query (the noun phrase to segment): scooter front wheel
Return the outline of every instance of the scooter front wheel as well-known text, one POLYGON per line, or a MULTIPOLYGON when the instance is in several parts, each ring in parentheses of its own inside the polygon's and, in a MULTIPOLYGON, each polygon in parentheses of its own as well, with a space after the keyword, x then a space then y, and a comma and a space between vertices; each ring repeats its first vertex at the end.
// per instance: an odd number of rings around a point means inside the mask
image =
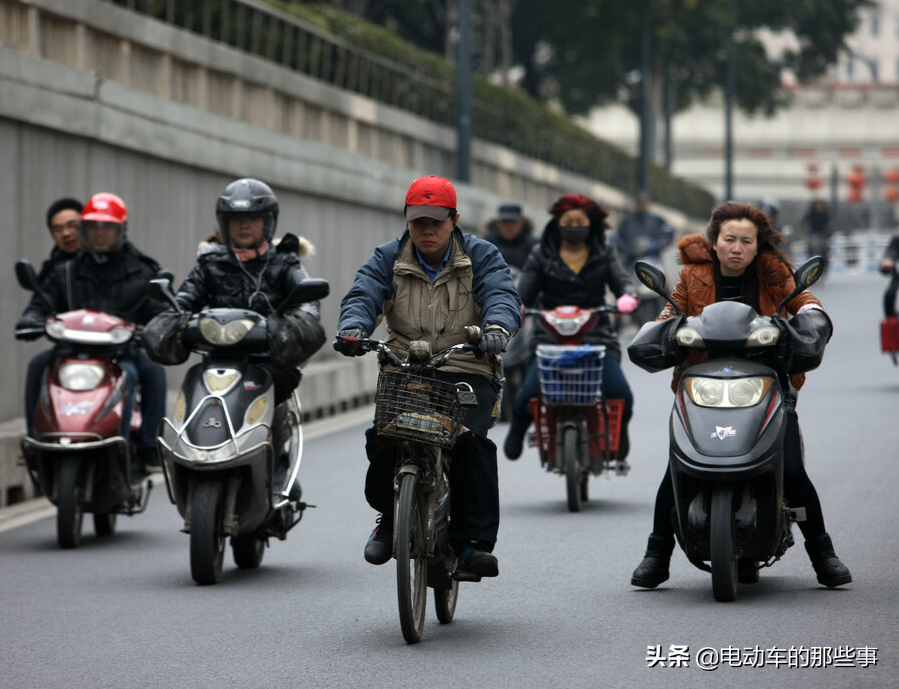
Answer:
POLYGON ((80 543, 83 519, 83 511, 80 501, 80 488, 79 484, 80 460, 76 457, 66 457, 58 464, 56 480, 57 504, 57 534, 58 542, 61 548, 68 549, 77 547, 80 543))
POLYGON ((191 575, 196 583, 202 585, 215 584, 220 580, 222 571, 225 540, 222 522, 222 504, 223 486, 220 480, 213 478, 198 482, 194 490, 191 507, 190 534, 190 555, 191 575))
POLYGON ((714 489, 712 496, 710 521, 710 538, 712 581, 714 599, 720 602, 734 601, 736 595, 738 562, 735 550, 735 523, 733 509, 733 486, 721 486, 714 489))
POLYGON ((428 566, 426 556, 425 534, 417 487, 417 475, 409 473, 402 474, 397 509, 395 529, 397 573, 397 584, 399 615, 403 637, 410 645, 420 641, 424 624, 427 599, 427 574, 428 566))
POLYGON ((583 471, 578 454, 578 436, 577 429, 570 427, 563 430, 562 449, 565 470, 567 493, 567 502, 569 511, 574 512, 580 511, 582 494, 581 490, 582 484, 583 471))

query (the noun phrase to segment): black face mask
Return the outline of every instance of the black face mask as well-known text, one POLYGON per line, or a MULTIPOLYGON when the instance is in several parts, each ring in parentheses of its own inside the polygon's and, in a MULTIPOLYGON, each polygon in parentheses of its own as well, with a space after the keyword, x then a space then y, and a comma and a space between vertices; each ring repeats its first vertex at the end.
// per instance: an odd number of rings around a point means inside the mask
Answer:
POLYGON ((589 236, 590 226, 560 226, 559 229, 562 240, 571 243, 576 244, 585 242, 589 236))

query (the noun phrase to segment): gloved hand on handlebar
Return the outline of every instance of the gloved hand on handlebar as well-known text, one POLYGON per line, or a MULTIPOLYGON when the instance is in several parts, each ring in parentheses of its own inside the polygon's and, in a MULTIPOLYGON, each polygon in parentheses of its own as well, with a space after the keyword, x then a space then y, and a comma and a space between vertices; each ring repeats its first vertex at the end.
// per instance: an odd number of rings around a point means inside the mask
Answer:
POLYGON ((479 344, 480 350, 487 353, 497 355, 505 351, 509 341, 510 337, 506 330, 500 326, 496 325, 488 325, 483 332, 479 344))
POLYGON ((15 338, 21 340, 33 340, 39 338, 44 332, 45 321, 41 318, 34 318, 24 317, 17 322, 15 328, 15 338))
POLYGON ((623 314, 629 314, 636 310, 640 303, 639 299, 638 299, 632 295, 625 293, 617 299, 616 307, 619 312, 623 314))
POLYGON ((367 337, 365 332, 359 328, 352 328, 344 330, 338 332, 337 337, 333 345, 335 350, 346 356, 360 356, 365 353, 359 340, 365 339, 367 337), (340 339, 342 338, 351 338, 349 339, 340 339))

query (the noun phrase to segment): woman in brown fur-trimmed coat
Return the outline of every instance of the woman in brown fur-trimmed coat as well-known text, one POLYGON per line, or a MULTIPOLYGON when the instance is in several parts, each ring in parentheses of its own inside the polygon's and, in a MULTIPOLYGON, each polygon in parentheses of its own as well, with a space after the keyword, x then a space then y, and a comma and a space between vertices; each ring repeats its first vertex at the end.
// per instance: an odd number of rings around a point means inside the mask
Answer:
MULTIPOLYGON (((678 244, 683 267, 672 297, 686 316, 696 316, 710 303, 728 300, 739 301, 753 307, 761 315, 773 315, 780 302, 793 291, 795 285, 787 258, 778 247, 781 237, 764 213, 748 204, 729 201, 717 207, 712 213, 705 237, 697 234, 684 237, 678 244)), ((820 584, 832 587, 852 582, 851 573, 835 554, 831 540, 825 529, 819 497, 804 468, 801 436, 795 409, 796 395, 804 380, 804 373, 790 375, 790 388, 784 395, 787 424, 784 442, 784 489, 792 504, 806 507, 807 520, 798 523, 805 539, 805 545, 820 584)), ((632 575, 631 585, 652 589, 668 579, 670 558, 675 544, 671 513, 675 504, 670 475, 667 468, 656 498, 653 529, 644 558, 632 575)), ((825 343, 830 337, 833 327, 818 299, 806 291, 789 301, 785 308, 796 319, 806 321, 825 343)), ((702 353, 692 352, 674 371, 674 390, 684 369, 703 357, 702 353)), ((740 582, 751 583, 758 580, 757 568, 739 571, 740 582)), ((659 321, 675 316, 671 303, 659 314, 659 321)))

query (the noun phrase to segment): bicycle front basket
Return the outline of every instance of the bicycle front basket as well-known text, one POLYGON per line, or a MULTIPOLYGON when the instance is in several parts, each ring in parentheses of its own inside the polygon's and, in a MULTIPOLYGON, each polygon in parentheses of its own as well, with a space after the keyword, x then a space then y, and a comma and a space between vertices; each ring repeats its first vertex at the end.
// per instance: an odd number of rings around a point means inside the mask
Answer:
POLYGON ((452 448, 461 428, 466 409, 459 404, 456 386, 436 379, 428 378, 400 371, 382 371, 379 376, 376 398, 376 426, 379 434, 400 439, 407 439, 447 448, 452 448))

